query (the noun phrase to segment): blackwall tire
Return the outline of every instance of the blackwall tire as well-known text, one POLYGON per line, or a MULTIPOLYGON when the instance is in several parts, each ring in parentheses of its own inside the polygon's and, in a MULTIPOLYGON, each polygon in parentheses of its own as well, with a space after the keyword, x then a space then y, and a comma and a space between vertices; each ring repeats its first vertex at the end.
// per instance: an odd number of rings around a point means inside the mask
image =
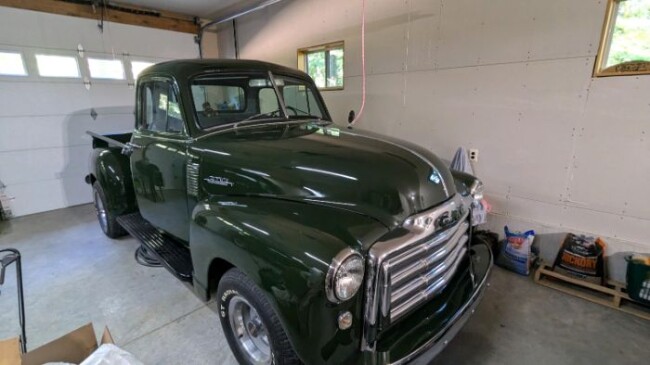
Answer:
POLYGON ((286 365, 295 365, 302 364, 292 347, 286 334, 273 308, 262 292, 253 281, 238 269, 234 268, 224 274, 219 283, 217 293, 217 300, 219 307, 219 314, 223 330, 231 349, 237 360, 241 364, 254 365, 263 364, 286 365))
POLYGON ((101 186, 97 181, 93 185, 93 202, 99 224, 104 234, 110 238, 118 238, 125 235, 127 233, 119 224, 116 220, 117 217, 110 213, 106 208, 107 207, 105 195, 101 186))

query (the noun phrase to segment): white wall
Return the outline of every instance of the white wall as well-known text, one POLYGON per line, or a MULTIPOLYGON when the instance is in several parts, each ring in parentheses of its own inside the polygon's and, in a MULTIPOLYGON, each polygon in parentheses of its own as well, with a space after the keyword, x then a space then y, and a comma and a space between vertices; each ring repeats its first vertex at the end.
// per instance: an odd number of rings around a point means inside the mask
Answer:
MULTIPOLYGON (((650 251, 650 157, 650 76, 592 79, 592 72, 605 12, 606 0, 559 0, 537 1, 505 0, 368 0, 367 5, 367 35, 368 97, 366 114, 359 126, 410 140, 427 147, 444 158, 450 158, 458 146, 480 149, 480 159, 475 169, 487 186, 488 198, 495 210, 490 220, 493 229, 500 231, 505 222, 516 228, 533 228, 543 233, 570 231, 600 235, 610 242, 610 252, 626 250, 650 251)), ((345 40, 345 90, 324 92, 324 96, 336 121, 344 125, 349 109, 358 110, 360 103, 360 0, 301 0, 282 3, 237 20, 241 58, 261 59, 295 67, 297 48, 345 40)), ((232 55, 232 29, 222 25, 220 37, 221 55, 232 55)))
POLYGON ((91 201, 91 190, 82 180, 87 173, 91 139, 85 131, 108 132, 133 129, 134 89, 128 84, 134 82, 127 67, 127 81, 105 81, 93 80, 90 90, 86 89, 82 78, 89 76, 85 60, 76 52, 79 44, 85 49, 85 57, 90 56, 121 59, 127 65, 131 59, 155 62, 178 58, 196 58, 199 52, 191 34, 187 34, 105 22, 103 34, 99 32, 96 21, 92 20, 0 7, 0 51, 22 51, 30 77, 14 77, 0 76, 0 178, 7 186, 6 195, 16 198, 12 203, 13 213, 17 216, 55 209, 91 201), (56 79, 38 77, 34 55, 44 53, 76 56, 81 66, 82 79, 56 79), (94 121, 90 115, 91 108, 99 114, 94 121))

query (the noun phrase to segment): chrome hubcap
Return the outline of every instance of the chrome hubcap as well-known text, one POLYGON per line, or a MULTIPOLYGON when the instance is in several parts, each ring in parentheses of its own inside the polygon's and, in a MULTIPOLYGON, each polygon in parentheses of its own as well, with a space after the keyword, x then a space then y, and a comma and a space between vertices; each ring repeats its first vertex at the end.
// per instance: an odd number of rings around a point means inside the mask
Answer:
POLYGON ((235 295, 229 302, 229 320, 234 336, 237 340, 238 345, 250 364, 272 364, 271 348, 269 342, 268 333, 257 312, 248 302, 248 301, 239 295, 235 295))
POLYGON ((94 199, 94 205, 95 207, 98 220, 103 231, 106 232, 108 224, 108 220, 107 213, 104 207, 101 199, 97 191, 95 191, 93 195, 94 199))

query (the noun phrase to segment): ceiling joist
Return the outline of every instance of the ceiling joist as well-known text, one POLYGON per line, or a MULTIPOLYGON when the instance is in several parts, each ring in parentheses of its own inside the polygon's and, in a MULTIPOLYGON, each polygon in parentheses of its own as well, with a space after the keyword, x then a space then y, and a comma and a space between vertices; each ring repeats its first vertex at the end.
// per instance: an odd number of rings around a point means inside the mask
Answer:
MULTIPOLYGON (((105 2, 111 5, 103 9, 103 20, 110 22, 154 28, 193 34, 197 34, 199 26, 194 19, 186 15, 169 12, 143 8, 129 5, 105 2)), ((97 2, 101 5, 94 6, 90 4, 57 0, 0 0, 0 6, 37 11, 55 14, 71 16, 91 19, 100 21, 102 18, 102 8, 101 1, 97 2)))

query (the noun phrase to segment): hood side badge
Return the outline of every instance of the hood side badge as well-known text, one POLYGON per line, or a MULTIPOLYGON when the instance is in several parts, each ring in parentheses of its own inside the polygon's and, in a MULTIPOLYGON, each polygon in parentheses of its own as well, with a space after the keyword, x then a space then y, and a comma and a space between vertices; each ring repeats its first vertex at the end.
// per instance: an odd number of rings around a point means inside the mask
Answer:
POLYGON ((229 187, 233 187, 235 183, 231 182, 228 178, 222 177, 210 176, 203 179, 209 184, 222 186, 229 187))

